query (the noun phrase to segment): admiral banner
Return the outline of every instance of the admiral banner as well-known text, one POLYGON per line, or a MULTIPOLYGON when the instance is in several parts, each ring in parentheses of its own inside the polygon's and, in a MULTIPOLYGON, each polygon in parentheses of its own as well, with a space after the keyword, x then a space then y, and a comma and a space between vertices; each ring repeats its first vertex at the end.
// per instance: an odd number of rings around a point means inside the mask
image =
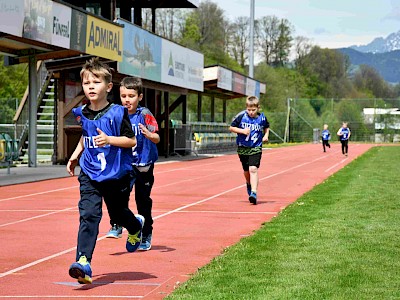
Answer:
POLYGON ((23 29, 24 11, 24 0, 16 0, 12 1, 6 0, 0 0, 0 31, 6 33, 21 37, 23 29))
POLYGON ((122 61, 123 41, 123 28, 117 25, 112 24, 93 17, 89 15, 87 16, 86 39, 86 53, 98 56, 120 62, 122 61))

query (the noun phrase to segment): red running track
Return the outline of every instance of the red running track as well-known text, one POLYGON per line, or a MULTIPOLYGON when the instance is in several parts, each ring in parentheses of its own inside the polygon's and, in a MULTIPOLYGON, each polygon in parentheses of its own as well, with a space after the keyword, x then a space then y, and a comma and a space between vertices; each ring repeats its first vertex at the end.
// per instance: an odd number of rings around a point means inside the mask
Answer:
MULTIPOLYGON (((109 218, 105 210, 92 263, 93 275, 93 285, 81 285, 68 276, 68 268, 75 259, 75 251, 79 218, 77 207, 79 192, 77 177, 48 180, 39 182, 0 187, 0 232, 2 245, 0 249, 0 298, 47 299, 162 299, 178 285, 186 280, 200 267, 208 263, 225 249, 259 228, 265 222, 270 220, 289 204, 373 146, 373 145, 351 143, 349 147, 349 157, 344 157, 340 152, 340 145, 334 144, 328 153, 323 153, 321 145, 312 144, 265 150, 259 172, 260 184, 258 205, 254 206, 248 202, 244 179, 237 155, 228 155, 207 159, 179 162, 157 163, 155 169, 155 184, 152 192, 154 219, 153 249, 147 252, 127 253, 125 249, 126 232, 119 240, 103 238, 109 228, 109 218)), ((134 200, 130 207, 135 211, 134 200)))

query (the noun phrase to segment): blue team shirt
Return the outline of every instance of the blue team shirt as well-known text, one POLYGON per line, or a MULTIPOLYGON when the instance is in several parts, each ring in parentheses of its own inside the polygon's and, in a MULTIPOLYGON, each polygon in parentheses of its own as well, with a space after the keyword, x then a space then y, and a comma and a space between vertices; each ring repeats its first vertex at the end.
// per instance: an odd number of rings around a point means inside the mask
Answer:
POLYGON ((133 157, 131 148, 124 148, 108 145, 101 147, 96 146, 94 142, 94 137, 98 135, 97 128, 101 129, 106 135, 113 136, 120 136, 120 130, 125 108, 120 105, 112 105, 108 111, 95 120, 91 120, 85 117, 82 112, 83 106, 81 106, 72 110, 77 120, 82 125, 82 133, 84 145, 84 150, 79 161, 82 171, 90 177, 90 179, 100 182, 120 178, 127 174, 132 168, 133 157))
POLYGON ((330 140, 330 131, 328 130, 323 130, 321 134, 322 136, 322 140, 330 140))
POLYGON ((231 124, 232 127, 237 127, 243 129, 249 127, 250 129, 250 135, 238 134, 236 140, 237 145, 241 147, 247 147, 251 148, 258 147, 262 147, 262 140, 264 133, 264 129, 269 128, 269 123, 267 119, 263 113, 259 113, 256 118, 251 118, 248 114, 246 109, 235 116, 231 124))
POLYGON ((135 134, 137 141, 137 145, 132 149, 133 155, 133 165, 141 167, 147 166, 155 163, 158 159, 158 154, 157 145, 145 137, 142 133, 139 127, 139 123, 145 125, 148 130, 153 133, 158 131, 158 126, 156 120, 148 108, 138 106, 135 114, 130 114, 129 116, 132 126, 133 131, 135 134))
POLYGON ((340 136, 340 140, 347 140, 349 139, 350 129, 348 128, 341 128, 340 131, 340 133, 344 134, 340 136))

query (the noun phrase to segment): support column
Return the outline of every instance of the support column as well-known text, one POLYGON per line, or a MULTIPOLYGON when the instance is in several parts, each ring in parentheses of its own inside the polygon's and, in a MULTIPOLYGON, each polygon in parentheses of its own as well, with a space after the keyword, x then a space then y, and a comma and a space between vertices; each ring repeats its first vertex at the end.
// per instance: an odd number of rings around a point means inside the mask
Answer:
POLYGON ((198 101, 197 116, 197 121, 199 121, 199 123, 202 119, 202 96, 200 92, 198 94, 198 101))
POLYGON ((213 122, 215 122, 215 99, 214 94, 211 98, 211 106, 210 104, 211 112, 210 121, 213 122))
POLYGON ((36 56, 32 55, 29 58, 29 119, 28 150, 28 167, 37 167, 37 106, 38 84, 37 65, 37 61, 36 56))
POLYGON ((164 130, 165 128, 164 137, 165 137, 164 150, 165 157, 167 158, 169 157, 170 149, 170 138, 169 115, 169 92, 164 92, 164 113, 165 111, 164 120, 164 130))
POLYGON ((222 122, 226 123, 227 111, 227 101, 225 98, 223 101, 223 111, 222 122))

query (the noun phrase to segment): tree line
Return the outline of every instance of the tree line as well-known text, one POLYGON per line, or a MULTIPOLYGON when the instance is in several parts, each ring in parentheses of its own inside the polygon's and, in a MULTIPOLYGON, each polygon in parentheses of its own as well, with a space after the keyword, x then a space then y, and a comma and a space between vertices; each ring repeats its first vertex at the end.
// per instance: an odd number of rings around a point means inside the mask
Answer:
MULTIPOLYGON (((271 15, 256 19, 254 26, 254 48, 258 63, 254 67, 254 78, 266 84, 266 94, 262 95, 261 102, 264 109, 270 112, 285 112, 287 108, 287 99, 309 99, 310 111, 321 117, 325 104, 324 99, 381 98, 379 99, 398 98, 400 94, 400 85, 389 85, 375 69, 364 64, 353 70, 347 57, 334 49, 324 49, 313 44, 309 38, 295 35, 295 29, 289 20, 271 15)), ((249 52, 250 20, 246 15, 231 20, 227 17, 224 10, 216 2, 202 1, 197 9, 156 9, 156 34, 204 54, 204 66, 218 64, 246 75, 248 71, 249 52)), ((0 104, 3 108, 3 99, 7 97, 22 97, 27 83, 26 66, 22 65, 4 68, 1 61, 0 68, 0 104)), ((228 115, 232 116, 244 107, 244 99, 228 100, 228 115)), ((150 9, 143 9, 143 28, 150 30, 152 17, 150 9)), ((193 96, 193 101, 189 101, 189 112, 197 112, 197 98, 193 96)), ((202 109, 209 111, 206 102, 202 109)), ((217 107, 216 113, 221 112, 222 108, 217 107)))

